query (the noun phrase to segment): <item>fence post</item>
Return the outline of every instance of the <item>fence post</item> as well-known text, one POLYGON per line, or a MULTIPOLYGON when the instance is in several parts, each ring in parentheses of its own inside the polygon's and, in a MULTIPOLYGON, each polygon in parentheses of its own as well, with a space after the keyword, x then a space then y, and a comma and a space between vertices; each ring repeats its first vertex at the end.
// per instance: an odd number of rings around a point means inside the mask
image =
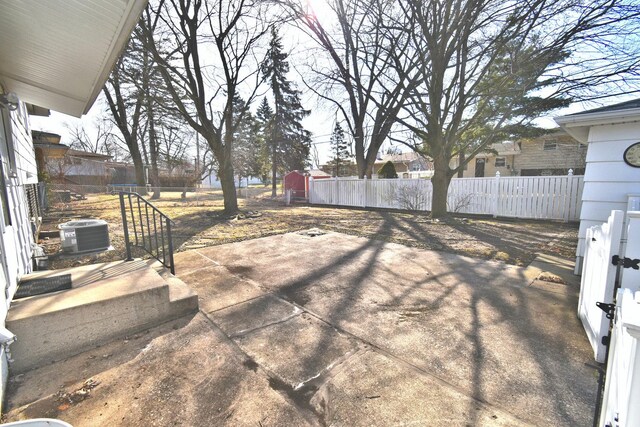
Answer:
POLYGON ((307 192, 308 190, 307 196, 306 194, 309 203, 312 204, 313 204, 313 198, 314 182, 314 178, 310 176, 308 178, 308 187, 307 192))
POLYGON ((572 194, 572 185, 574 172, 572 168, 568 170, 566 190, 564 197, 565 203, 564 222, 569 222, 571 212, 572 200, 573 195, 572 194))
POLYGON ((499 211, 500 194, 499 193, 500 188, 499 183, 500 177, 500 173, 501 172, 497 171, 496 172, 494 183, 494 212, 493 216, 495 219, 498 215, 499 211))
MULTIPOLYGON (((640 211, 626 211, 627 219, 626 230, 623 231, 623 236, 626 237, 626 246, 620 254, 621 259, 625 257, 631 260, 636 260, 640 258, 640 211)), ((640 290, 640 271, 633 268, 625 268, 620 270, 620 286, 623 288, 630 288, 634 292, 640 290)), ((638 308, 640 313, 640 305, 638 308)))
POLYGON ((366 174, 363 178, 364 189, 363 206, 361 207, 366 208, 368 204, 368 186, 369 188, 368 181, 366 174))
POLYGON ((338 183, 338 179, 337 175, 334 179, 334 195, 335 193, 334 203, 335 205, 339 205, 339 192, 338 183))

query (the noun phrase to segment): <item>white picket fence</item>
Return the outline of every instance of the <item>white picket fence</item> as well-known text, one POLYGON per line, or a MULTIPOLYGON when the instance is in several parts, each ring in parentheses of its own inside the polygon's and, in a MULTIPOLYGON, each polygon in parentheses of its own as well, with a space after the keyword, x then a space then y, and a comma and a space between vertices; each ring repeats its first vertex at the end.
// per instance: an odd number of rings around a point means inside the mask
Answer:
MULTIPOLYGON (((570 173, 566 176, 520 177, 502 177, 498 174, 491 178, 453 178, 449 187, 447 204, 450 212, 473 214, 488 214, 493 216, 544 219, 558 219, 568 221, 579 220, 584 176, 574 176, 570 173)), ((309 202, 313 204, 400 209, 427 211, 431 210, 432 185, 429 179, 339 179, 310 179, 309 190, 309 202)))
MULTIPOLYGON (((578 313, 594 351, 594 358, 599 362, 606 362, 606 377, 599 422, 600 426, 630 427, 640 425, 640 342, 640 270, 635 267, 640 257, 640 211, 612 211, 608 221, 602 225, 590 227, 587 231, 584 261, 583 265, 578 313), (602 342, 609 334, 610 321, 596 303, 614 304, 612 331, 610 335, 608 355, 606 345, 602 342), (621 265, 613 265, 614 256, 623 260, 621 265), (620 290, 616 292, 616 276, 620 290)), ((629 198, 629 206, 636 208, 638 200, 629 198)))

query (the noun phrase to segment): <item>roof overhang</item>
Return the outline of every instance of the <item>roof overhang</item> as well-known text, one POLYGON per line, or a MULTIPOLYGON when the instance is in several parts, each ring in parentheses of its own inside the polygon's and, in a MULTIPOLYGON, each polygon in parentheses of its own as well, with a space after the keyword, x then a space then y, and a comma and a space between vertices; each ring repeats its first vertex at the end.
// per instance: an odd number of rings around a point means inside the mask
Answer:
POLYGON ((79 117, 88 112, 102 88, 120 53, 126 45, 140 14, 146 5, 146 0, 25 0, 0 2, 0 82, 5 92, 15 92, 20 100, 34 105, 79 117))
POLYGON ((589 135, 589 130, 592 126, 618 124, 623 123, 635 122, 640 120, 640 108, 631 108, 622 110, 604 111, 589 113, 588 112, 563 116, 554 118, 555 122, 560 126, 568 133, 580 142, 587 143, 589 135))
POLYGON ((40 143, 34 143, 34 148, 37 150, 41 150, 44 156, 50 158, 59 158, 64 157, 65 153, 69 150, 68 146, 62 144, 40 143))

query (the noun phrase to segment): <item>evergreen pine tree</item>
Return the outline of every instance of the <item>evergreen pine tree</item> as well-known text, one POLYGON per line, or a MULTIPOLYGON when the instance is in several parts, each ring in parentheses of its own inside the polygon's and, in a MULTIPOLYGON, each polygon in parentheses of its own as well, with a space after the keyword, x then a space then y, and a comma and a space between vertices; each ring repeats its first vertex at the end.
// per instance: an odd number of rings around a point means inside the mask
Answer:
POLYGON ((262 182, 266 185, 269 180, 269 176, 271 171, 270 157, 271 158, 273 114, 273 111, 265 96, 262 101, 256 113, 256 119, 259 127, 258 136, 256 143, 259 147, 259 166, 256 171, 256 176, 259 176, 262 182))
POLYGON ((307 166, 310 153, 310 147, 311 141, 310 132, 304 129, 301 123, 302 119, 311 113, 303 108, 300 99, 301 94, 287 78, 287 74, 289 71, 288 54, 283 51, 282 41, 275 28, 272 28, 272 39, 265 59, 261 66, 262 73, 269 82, 275 102, 275 108, 271 131, 272 192, 272 196, 276 196, 276 174, 278 170, 282 172, 290 170, 303 169, 307 166))
POLYGON ((233 109, 234 121, 237 125, 233 135, 234 139, 232 155, 232 161, 235 174, 238 176, 238 187, 240 187, 242 178, 258 175, 260 169, 257 165, 260 155, 259 132, 260 124, 248 109, 248 106, 242 98, 236 95, 233 99, 233 109))
MULTIPOLYGON (((346 142, 344 132, 339 122, 337 121, 331 136, 330 141, 332 156, 331 160, 335 168, 335 176, 339 178, 341 170, 339 166, 346 164, 350 156, 348 143, 346 142)), ((344 170, 342 170, 343 174, 344 176, 344 170)))

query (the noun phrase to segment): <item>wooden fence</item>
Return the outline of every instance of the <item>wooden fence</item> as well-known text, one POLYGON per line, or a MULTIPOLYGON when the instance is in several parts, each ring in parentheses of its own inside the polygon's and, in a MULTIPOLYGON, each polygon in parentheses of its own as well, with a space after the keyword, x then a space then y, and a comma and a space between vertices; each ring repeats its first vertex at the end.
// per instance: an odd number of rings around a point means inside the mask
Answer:
MULTIPOLYGON (((584 176, 574 176, 570 173, 566 176, 518 177, 506 177, 476 178, 466 178, 452 179, 449 189, 447 203, 449 212, 475 214, 488 214, 493 216, 542 219, 556 219, 568 221, 579 221, 584 176)), ((424 211, 431 210, 432 185, 429 179, 349 179, 328 179, 310 180, 309 191, 309 202, 313 204, 401 209, 424 211)))

